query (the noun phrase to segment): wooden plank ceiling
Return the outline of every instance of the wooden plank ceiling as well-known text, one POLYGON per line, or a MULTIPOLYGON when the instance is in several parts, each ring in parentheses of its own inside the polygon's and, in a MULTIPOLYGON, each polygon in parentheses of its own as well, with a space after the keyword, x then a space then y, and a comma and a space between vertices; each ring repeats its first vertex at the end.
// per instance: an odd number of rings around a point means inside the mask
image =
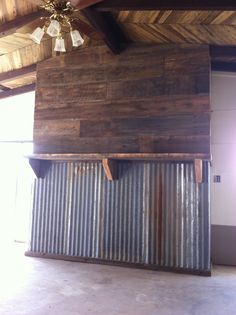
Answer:
MULTIPOLYGON (((234 5, 227 1, 225 3, 225 11, 223 5, 217 5, 217 1, 208 3, 209 0, 194 6, 188 5, 186 1, 181 0, 177 3, 184 5, 177 6, 182 10, 165 10, 173 6, 171 0, 165 1, 159 1, 159 7, 164 10, 158 10, 157 2, 151 0, 134 2, 121 0, 117 1, 104 0, 96 5, 82 11, 78 13, 82 23, 90 23, 89 33, 94 40, 90 40, 85 35, 86 41, 85 45, 98 43, 95 39, 103 38, 108 47, 114 52, 119 52, 121 49, 116 41, 124 38, 117 27, 118 24, 130 41, 139 42, 165 44, 169 43, 184 44, 182 43, 197 44, 222 45, 232 46, 236 45, 236 11, 230 11, 230 9, 236 9, 236 4, 234 5), (199 7, 204 10, 195 10, 199 7), (215 10, 207 10, 208 7, 215 10)), ((42 26, 43 22, 40 19, 38 1, 24 0, 1 0, 0 15, 0 74, 23 68, 32 65, 56 55, 53 49, 54 41, 46 35, 40 45, 34 44, 28 35, 38 26, 42 26)), ((35 74, 25 74, 24 77, 9 79, 9 81, 0 82, 1 90, 9 88, 17 88, 24 85, 28 85, 35 82, 35 74)), ((222 53, 214 57, 216 62, 236 62, 236 48, 232 50, 229 55, 222 53)), ((66 35, 66 44, 68 51, 72 50, 70 38, 66 35)), ((82 31, 86 29, 86 26, 80 25, 82 31)), ((73 4, 80 1, 73 0, 73 4)))
POLYGON ((123 11, 117 14, 117 19, 122 25, 124 29, 132 40, 136 42, 167 43, 175 43, 179 44, 183 43, 200 44, 231 45, 236 44, 236 12, 232 11, 170 11, 123 11))

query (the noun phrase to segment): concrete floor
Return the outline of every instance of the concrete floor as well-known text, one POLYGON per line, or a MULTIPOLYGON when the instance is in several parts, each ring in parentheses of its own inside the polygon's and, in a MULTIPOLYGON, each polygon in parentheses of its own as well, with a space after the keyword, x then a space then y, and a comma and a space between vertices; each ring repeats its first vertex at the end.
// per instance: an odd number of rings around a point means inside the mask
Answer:
POLYGON ((24 257, 22 245, 18 245, 13 248, 8 246, 4 256, 1 250, 0 275, 0 315, 7 315, 91 315, 114 315, 188 315, 236 315, 236 267, 213 267, 213 277, 209 278, 161 272, 132 269, 118 267, 67 262, 43 259, 24 257))

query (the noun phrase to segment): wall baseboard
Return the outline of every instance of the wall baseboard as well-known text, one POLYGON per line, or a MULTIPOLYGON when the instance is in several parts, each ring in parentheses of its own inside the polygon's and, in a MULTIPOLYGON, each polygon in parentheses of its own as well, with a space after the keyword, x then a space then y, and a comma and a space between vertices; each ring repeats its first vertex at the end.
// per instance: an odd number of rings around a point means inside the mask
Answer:
POLYGON ((211 253, 212 263, 214 264, 223 265, 236 266, 236 246, 235 248, 236 242, 236 226, 213 225, 211 227, 211 253))

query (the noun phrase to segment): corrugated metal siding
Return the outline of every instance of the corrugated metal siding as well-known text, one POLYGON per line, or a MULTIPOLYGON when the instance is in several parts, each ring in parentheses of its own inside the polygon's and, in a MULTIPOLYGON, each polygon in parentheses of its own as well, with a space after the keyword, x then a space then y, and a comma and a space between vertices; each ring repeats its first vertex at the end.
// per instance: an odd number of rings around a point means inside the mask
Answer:
POLYGON ((31 251, 102 259, 125 262, 138 263, 177 268, 187 268, 201 270, 210 270, 209 252, 210 248, 209 233, 210 228, 209 215, 209 164, 204 161, 204 182, 200 184, 195 184, 193 163, 159 162, 128 162, 120 161, 118 165, 119 181, 107 181, 100 162, 54 163, 45 179, 36 179, 34 187, 34 200, 32 222, 31 251))

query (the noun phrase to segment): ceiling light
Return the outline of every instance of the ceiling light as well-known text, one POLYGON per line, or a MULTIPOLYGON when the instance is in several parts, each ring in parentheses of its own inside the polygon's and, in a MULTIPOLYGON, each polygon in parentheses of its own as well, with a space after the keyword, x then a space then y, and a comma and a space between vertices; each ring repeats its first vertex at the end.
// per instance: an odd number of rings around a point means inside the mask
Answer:
POLYGON ((60 28, 60 23, 56 20, 51 20, 51 21, 46 31, 46 33, 52 37, 54 37, 58 36, 59 33, 60 35, 61 26, 60 28))
POLYGON ((61 52, 66 52, 65 46, 65 42, 63 38, 63 34, 70 32, 73 47, 77 47, 83 44, 84 40, 80 34, 78 30, 73 30, 73 21, 77 20, 73 15, 77 10, 74 9, 69 1, 61 0, 43 0, 43 4, 40 6, 51 14, 50 17, 45 18, 45 25, 41 28, 38 26, 30 36, 32 40, 38 44, 40 44, 44 34, 46 33, 52 37, 56 37, 55 46, 54 50, 61 52))
POLYGON ((76 47, 77 47, 83 44, 84 43, 84 39, 81 36, 78 30, 72 30, 70 33, 72 41, 73 46, 76 47))
POLYGON ((38 44, 40 44, 42 38, 44 34, 44 29, 39 27, 38 26, 30 36, 32 40, 38 44))
POLYGON ((66 52, 65 46, 65 42, 63 38, 56 38, 55 46, 54 51, 62 52, 66 52))

